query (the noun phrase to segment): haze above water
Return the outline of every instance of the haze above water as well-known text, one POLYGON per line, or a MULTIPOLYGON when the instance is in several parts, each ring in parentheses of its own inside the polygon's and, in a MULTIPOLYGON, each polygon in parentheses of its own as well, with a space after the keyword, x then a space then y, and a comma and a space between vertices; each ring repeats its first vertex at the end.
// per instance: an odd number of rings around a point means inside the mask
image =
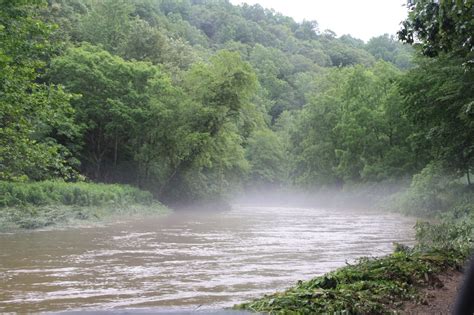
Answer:
POLYGON ((140 219, 97 227, 0 235, 0 312, 26 312, 76 310, 98 310, 131 308, 176 309, 212 309, 226 307, 277 290, 282 290, 292 285, 298 280, 306 280, 341 266, 361 256, 383 255, 393 251, 392 242, 409 243, 413 242, 413 219, 391 214, 362 211, 264 206, 235 205, 227 211, 176 212, 166 217, 140 219))

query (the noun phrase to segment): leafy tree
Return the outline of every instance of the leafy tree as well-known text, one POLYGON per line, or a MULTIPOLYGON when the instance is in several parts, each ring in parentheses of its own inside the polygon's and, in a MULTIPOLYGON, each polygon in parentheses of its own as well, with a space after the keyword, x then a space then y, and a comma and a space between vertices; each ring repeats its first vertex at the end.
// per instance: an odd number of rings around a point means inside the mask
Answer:
POLYGON ((335 152, 338 140, 334 130, 341 113, 340 112, 341 107, 340 102, 333 94, 339 94, 337 88, 342 80, 343 76, 341 71, 316 79, 315 87, 308 103, 305 108, 301 111, 296 120, 294 129, 289 131, 289 137, 291 145, 290 150, 295 159, 292 166, 291 174, 296 184, 305 186, 320 185, 331 185, 343 182, 334 172, 337 162, 335 152))
POLYGON ((308 40, 317 39, 317 38, 319 31, 319 27, 317 21, 311 21, 303 20, 303 21, 298 27, 295 32, 295 37, 304 40, 308 40))
POLYGON ((409 7, 410 12, 408 18, 403 23, 402 29, 398 34, 400 39, 410 44, 414 44, 416 39, 420 40, 421 49, 424 55, 432 57, 436 56, 442 53, 456 52, 462 55, 472 54, 474 43, 474 39, 472 35, 474 32, 473 13, 474 7, 474 1, 470 0, 462 1, 447 1, 418 0, 410 2, 409 7))
POLYGON ((131 15, 134 11, 134 6, 130 1, 122 0, 105 0, 101 1, 93 1, 89 12, 81 18, 80 23, 81 35, 81 39, 95 45, 100 44, 108 51, 112 53, 116 53, 120 50, 120 45, 127 39, 131 31, 132 27, 131 15))
POLYGON ((401 69, 407 69, 412 66, 412 62, 413 52, 411 46, 401 44, 400 42, 396 41, 394 37, 387 34, 376 37, 371 38, 367 44, 366 48, 375 58, 384 60, 392 63, 401 69))
POLYGON ((61 48, 66 45, 70 41, 79 41, 81 36, 80 28, 78 27, 81 17, 89 12, 85 0, 47 0, 48 5, 41 8, 41 17, 47 24, 54 24, 58 26, 50 35, 56 42, 61 44, 61 48))
POLYGON ((437 2, 421 0, 411 4, 409 17, 403 24, 403 28, 399 33, 399 38, 413 45, 415 37, 421 42, 415 46, 421 47, 421 54, 433 58, 429 60, 419 58, 417 62, 418 67, 409 73, 403 85, 404 91, 407 95, 406 110, 418 127, 418 131, 428 142, 431 148, 433 159, 455 174, 466 174, 470 185, 470 171, 473 165, 474 139, 473 135, 474 113, 472 108, 474 103, 474 96, 472 87, 474 83, 474 74, 472 62, 474 43, 472 36, 474 29, 472 16, 474 1, 441 1, 437 2))
POLYGON ((170 95, 170 101, 164 103, 162 93, 153 94, 151 102, 156 109, 146 116, 142 132, 142 144, 138 156, 140 163, 140 175, 144 180, 144 185, 168 201, 186 200, 221 196, 249 169, 242 146, 243 139, 237 127, 245 129, 246 113, 250 113, 248 100, 250 91, 243 91, 239 89, 252 86, 252 73, 246 73, 247 67, 239 68, 243 63, 233 54, 222 53, 211 59, 210 64, 195 65, 187 74, 185 80, 185 90, 178 89, 170 95))
POLYGON ((348 34, 344 35, 343 35, 339 38, 341 42, 345 43, 355 48, 359 48, 363 49, 365 46, 365 44, 363 40, 355 38, 348 34))
POLYGON ((277 134, 267 129, 262 129, 254 132, 248 141, 248 145, 246 149, 247 157, 251 167, 250 174, 250 183, 258 186, 261 185, 271 185, 278 186, 285 182, 287 178, 287 158, 284 145, 282 141, 277 134))
POLYGON ((441 162, 444 167, 459 175, 466 174, 467 178, 474 162, 474 93, 472 87, 474 83, 474 71, 466 71, 461 58, 440 56, 434 59, 419 59, 417 68, 409 72, 404 79, 402 86, 402 90, 407 99, 405 110, 417 127, 417 132, 420 136, 416 138, 418 147, 426 144, 430 147, 432 158, 441 162))
POLYGON ((340 41, 334 38, 328 37, 326 36, 322 42, 324 49, 330 57, 332 65, 337 66, 349 66, 358 64, 362 64, 368 66, 372 65, 374 62, 374 58, 366 51, 362 49, 352 47, 344 44, 340 41))
POLYGON ((59 176, 68 178, 74 175, 71 166, 72 162, 69 150, 51 137, 55 134, 65 139, 73 139, 78 129, 72 122, 71 118, 73 111, 69 103, 71 95, 64 92, 60 87, 40 83, 39 71, 44 69, 47 59, 53 52, 53 43, 49 42, 49 36, 52 30, 51 26, 41 22, 35 13, 44 3, 40 1, 1 1, 0 22, 0 163, 0 179, 18 180, 23 179, 43 179, 59 176))
POLYGON ((325 77, 317 80, 315 89, 309 103, 301 113, 296 129, 292 133, 294 146, 292 150, 296 160, 294 171, 296 182, 307 185, 338 185, 349 182, 372 181, 379 181, 391 178, 399 178, 413 173, 421 167, 415 157, 416 152, 411 148, 408 138, 412 129, 407 119, 400 113, 403 102, 396 80, 399 74, 395 68, 380 61, 373 67, 368 69, 361 66, 330 71, 325 77))
POLYGON ((164 1, 160 1, 159 6, 162 12, 166 15, 170 14, 171 13, 178 13, 182 16, 187 18, 190 14, 191 8, 191 1, 185 0, 162 0, 164 1))
POLYGON ((268 96, 274 104, 269 113, 274 120, 283 110, 292 108, 296 102, 294 99, 295 96, 292 88, 287 80, 289 76, 293 71, 293 66, 283 53, 277 49, 273 48, 267 48, 260 45, 256 45, 250 54, 249 59, 250 63, 255 67, 261 85, 268 92, 268 96))
POLYGON ((69 91, 82 95, 79 99, 73 101, 78 123, 84 126, 84 147, 81 154, 84 172, 92 178, 105 180, 111 176, 105 165, 110 165, 117 171, 118 163, 122 160, 132 159, 134 149, 131 145, 131 140, 140 133, 140 124, 150 112, 150 90, 155 92, 161 87, 165 92, 170 84, 157 67, 145 62, 128 62, 97 47, 86 44, 80 47, 69 49, 66 54, 53 60, 48 74, 53 82, 62 83, 69 91))
POLYGON ((198 59, 197 55, 191 46, 186 42, 180 39, 172 39, 167 36, 162 34, 158 29, 152 27, 146 22, 142 20, 132 20, 130 32, 119 47, 117 54, 125 59, 129 60, 133 59, 141 61, 148 61, 157 64, 162 64, 168 72, 173 73, 177 78, 181 73, 181 71, 188 69, 192 63, 198 59))
MULTIPOLYGON (((171 139, 163 149, 162 161, 167 161, 159 194, 169 200, 185 200, 215 196, 220 196, 233 187, 248 170, 249 166, 245 158, 245 152, 242 145, 244 140, 238 128, 244 129, 251 128, 251 123, 258 118, 251 115, 258 115, 250 101, 256 88, 256 77, 250 66, 242 61, 237 53, 223 51, 212 57, 209 63, 195 64, 185 76, 183 96, 174 100, 175 107, 162 112, 168 123, 160 126, 156 125, 157 119, 149 119, 150 124, 156 124, 151 129, 156 133, 149 139, 171 139)), ((148 150, 157 151, 156 141, 147 146, 148 150)))

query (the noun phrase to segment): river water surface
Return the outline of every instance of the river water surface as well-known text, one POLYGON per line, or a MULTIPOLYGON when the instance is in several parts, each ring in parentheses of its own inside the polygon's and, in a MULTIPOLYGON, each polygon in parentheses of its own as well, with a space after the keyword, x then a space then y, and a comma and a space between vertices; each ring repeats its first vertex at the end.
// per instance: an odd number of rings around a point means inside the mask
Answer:
POLYGON ((234 206, 231 211, 176 212, 165 217, 137 219, 96 227, 9 234, 0 234, 0 312, 37 312, 41 311, 133 309, 183 310, 223 308, 277 290, 282 290, 302 280, 324 273, 362 256, 382 255, 391 252, 393 242, 409 243, 413 242, 413 219, 391 214, 323 209, 234 206))

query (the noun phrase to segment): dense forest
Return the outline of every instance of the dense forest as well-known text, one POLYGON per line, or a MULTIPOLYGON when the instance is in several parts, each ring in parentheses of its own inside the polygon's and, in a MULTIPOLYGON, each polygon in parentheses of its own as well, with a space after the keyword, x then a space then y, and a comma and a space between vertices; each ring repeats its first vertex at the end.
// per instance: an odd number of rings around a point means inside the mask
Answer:
POLYGON ((17 1, 1 0, 0 7, 0 181, 21 182, 61 179, 67 182, 87 181, 128 184, 150 192, 159 200, 170 202, 218 198, 236 190, 264 187, 295 187, 312 191, 331 188, 342 189, 353 186, 405 183, 409 189, 399 200, 407 210, 424 214, 445 210, 457 204, 472 206, 470 173, 474 159, 474 94, 472 1, 448 2, 417 1, 409 7, 410 13, 397 36, 382 35, 365 42, 347 35, 338 36, 330 30, 320 30, 316 21, 299 22, 258 5, 232 5, 228 0, 22 0, 17 1))

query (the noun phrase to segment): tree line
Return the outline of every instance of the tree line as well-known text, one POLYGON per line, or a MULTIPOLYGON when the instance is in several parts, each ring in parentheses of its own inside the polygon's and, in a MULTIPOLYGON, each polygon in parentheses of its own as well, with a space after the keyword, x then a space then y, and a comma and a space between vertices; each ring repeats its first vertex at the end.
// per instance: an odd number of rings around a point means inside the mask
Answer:
POLYGON ((398 181, 441 174, 469 183, 474 151, 473 104, 472 1, 448 2, 417 1, 409 7, 410 13, 398 35, 402 42, 389 35, 376 37, 365 43, 348 35, 338 37, 331 30, 320 30, 316 21, 297 21, 257 5, 234 6, 226 0, 47 0, 0 1, 0 180, 35 181, 58 178, 73 181, 90 180, 109 183, 128 183, 149 191, 161 200, 170 201, 215 198, 235 189, 259 186, 315 188, 398 181))

